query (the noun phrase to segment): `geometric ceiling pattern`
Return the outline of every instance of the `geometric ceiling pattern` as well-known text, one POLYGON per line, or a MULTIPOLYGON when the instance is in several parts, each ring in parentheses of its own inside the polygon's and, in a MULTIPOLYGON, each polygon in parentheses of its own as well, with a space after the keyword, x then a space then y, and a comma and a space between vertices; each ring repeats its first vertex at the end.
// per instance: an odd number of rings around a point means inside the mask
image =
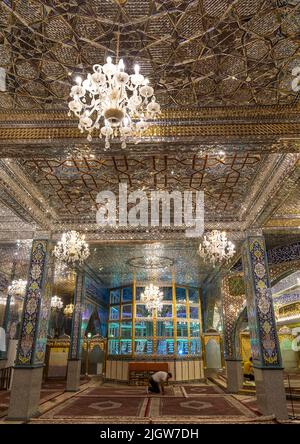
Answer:
POLYGON ((53 208, 62 221, 94 222, 97 207, 96 198, 98 192, 104 190, 114 191, 118 195, 119 183, 127 183, 128 192, 139 190, 148 191, 154 190, 179 191, 190 190, 195 191, 200 190, 204 191, 205 207, 205 219, 228 221, 236 219, 259 172, 264 166, 267 156, 248 154, 239 154, 212 156, 187 153, 185 154, 169 155, 137 156, 131 155, 96 157, 71 158, 62 160, 42 158, 19 160, 18 164, 41 192, 47 204, 53 208))
POLYGON ((141 243, 136 243, 132 242, 107 245, 103 244, 96 247, 91 246, 91 255, 88 261, 89 266, 98 274, 103 286, 110 287, 115 287, 132 282, 134 276, 138 282, 147 282, 151 281, 162 282, 171 282, 173 276, 177 283, 199 286, 207 276, 207 273, 212 271, 212 266, 203 262, 200 258, 197 252, 199 241, 191 240, 184 241, 141 243), (147 259, 151 259, 153 266, 147 266, 147 259), (139 264, 136 268, 135 263, 139 264), (143 267, 143 261, 146 261, 143 267))
POLYGON ((0 6, 0 66, 5 68, 7 75, 7 92, 0 93, 0 109, 65 109, 74 75, 88 73, 94 63, 102 63, 108 55, 115 56, 118 37, 120 42, 120 55, 125 61, 128 71, 137 61, 140 65, 142 73, 149 78, 155 87, 157 98, 164 108, 173 108, 230 105, 259 105, 292 104, 296 99, 296 93, 291 90, 292 68, 300 65, 299 41, 300 5, 298 1, 238 0, 231 2, 224 0, 166 0, 127 0, 123 6, 116 0, 47 1, 43 0, 4 0, 0 6))

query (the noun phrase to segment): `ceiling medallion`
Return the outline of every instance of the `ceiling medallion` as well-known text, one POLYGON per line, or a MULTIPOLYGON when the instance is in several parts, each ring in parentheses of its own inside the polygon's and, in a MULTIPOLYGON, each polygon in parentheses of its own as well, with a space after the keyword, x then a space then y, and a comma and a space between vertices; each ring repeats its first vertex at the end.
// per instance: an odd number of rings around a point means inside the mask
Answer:
POLYGON ((61 263, 65 263, 73 266, 78 264, 82 265, 84 261, 88 258, 90 254, 89 247, 85 240, 85 236, 73 230, 62 234, 61 239, 54 248, 53 254, 61 263))
POLYGON ((128 265, 138 268, 151 269, 165 269, 173 266, 174 264, 174 260, 170 258, 161 256, 146 256, 144 257, 138 257, 132 258, 127 261, 128 265))
POLYGON ((209 234, 204 236, 203 241, 200 243, 198 252, 200 256, 203 260, 208 261, 213 264, 214 268, 217 262, 228 261, 235 253, 235 246, 232 242, 228 240, 225 232, 221 232, 217 230, 212 230, 209 234))
POLYGON ((151 311, 153 315, 154 314, 154 310, 155 312, 155 309, 158 314, 161 310, 163 305, 162 303, 163 299, 163 292, 156 286, 152 284, 146 286, 144 292, 141 294, 140 299, 145 305, 148 311, 151 311))
POLYGON ((130 75, 125 72, 125 67, 122 59, 116 64, 112 63, 111 57, 108 57, 106 62, 103 66, 98 64, 94 65, 92 74, 88 74, 85 80, 80 77, 76 78, 77 85, 72 86, 70 95, 72 99, 69 103, 69 108, 79 119, 79 123, 78 127, 81 132, 88 131, 87 141, 92 141, 92 133, 94 129, 100 129, 99 134, 100 138, 105 137, 105 149, 110 148, 110 141, 115 138, 119 138, 121 142, 121 148, 125 148, 127 139, 132 138, 138 142, 143 132, 149 125, 149 119, 155 118, 160 112, 160 106, 156 101, 153 88, 149 86, 149 82, 139 71, 139 66, 135 65, 135 73, 130 75))

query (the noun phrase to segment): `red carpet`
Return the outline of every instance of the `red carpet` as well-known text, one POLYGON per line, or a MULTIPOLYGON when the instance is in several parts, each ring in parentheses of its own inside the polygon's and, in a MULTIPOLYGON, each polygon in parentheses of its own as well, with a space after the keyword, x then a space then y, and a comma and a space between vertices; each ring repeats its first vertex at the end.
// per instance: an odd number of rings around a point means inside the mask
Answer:
POLYGON ((132 397, 114 398, 114 399, 107 397, 94 397, 76 396, 65 403, 63 407, 54 408, 54 414, 50 416, 54 418, 66 417, 109 416, 114 416, 118 417, 127 416, 144 416, 145 399, 141 397, 132 397))
POLYGON ((189 385, 190 386, 184 385, 183 388, 185 392, 188 396, 194 396, 208 394, 225 394, 222 390, 215 386, 201 385, 198 386, 194 385, 195 386, 189 385))
POLYGON ((170 398, 160 398, 159 416, 205 416, 209 415, 220 416, 232 416, 236 415, 239 416, 245 414, 226 400, 225 397, 212 397, 208 396, 201 398, 194 399, 170 398))

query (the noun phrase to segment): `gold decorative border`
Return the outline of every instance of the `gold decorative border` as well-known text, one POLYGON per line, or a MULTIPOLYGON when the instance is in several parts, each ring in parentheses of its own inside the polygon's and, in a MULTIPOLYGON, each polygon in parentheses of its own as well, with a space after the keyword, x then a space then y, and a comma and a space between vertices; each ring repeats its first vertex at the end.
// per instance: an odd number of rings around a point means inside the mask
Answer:
MULTIPOLYGON (((283 123, 275 123, 271 122, 265 123, 242 123, 213 124, 193 125, 171 125, 165 126, 153 125, 143 133, 143 138, 156 137, 170 138, 174 137, 178 138, 183 137, 199 136, 204 137, 216 137, 225 136, 230 137, 265 136, 276 136, 291 135, 300 136, 300 123, 295 122, 283 123)), ((2 127, 0 133, 0 140, 11 143, 13 141, 43 140, 64 139, 75 139, 86 140, 86 133, 81 133, 79 129, 75 127, 62 127, 26 127, 6 128, 2 127)), ((94 135, 94 141, 100 140, 94 135)))

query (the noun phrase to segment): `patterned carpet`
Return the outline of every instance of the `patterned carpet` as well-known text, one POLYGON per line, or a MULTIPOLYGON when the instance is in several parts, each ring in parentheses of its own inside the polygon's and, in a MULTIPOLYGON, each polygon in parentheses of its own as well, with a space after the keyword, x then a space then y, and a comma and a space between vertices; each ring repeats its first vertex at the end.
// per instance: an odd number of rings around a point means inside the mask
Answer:
MULTIPOLYGON (((212 383, 192 385, 187 384, 181 385, 167 385, 165 395, 147 394, 145 387, 139 386, 135 387, 118 384, 103 384, 92 382, 83 386, 78 393, 65 393, 54 390, 42 390, 40 408, 41 415, 37 418, 30 420, 29 423, 36 424, 52 423, 115 424, 132 424, 136 423, 151 424, 169 424, 184 423, 188 424, 209 423, 273 423, 277 422, 273 416, 263 417, 257 409, 255 396, 235 395, 228 394, 212 383)), ((5 404, 7 409, 9 394, 0 393, 0 405, 5 404)))
POLYGON ((216 386, 207 386, 209 385, 203 386, 205 385, 199 386, 193 386, 183 385, 182 388, 186 397, 202 395, 207 394, 223 394, 224 396, 224 391, 220 388, 216 386))
MULTIPOLYGON (((0 417, 6 415, 9 406, 10 396, 10 391, 0 391, 0 417)), ((63 389, 59 391, 55 389, 51 390, 46 390, 42 389, 41 391, 40 404, 55 398, 63 393, 63 389)))
MULTIPOLYGON (((165 395, 147 394, 145 387, 131 387, 119 385, 110 385, 104 384, 97 387, 89 387, 51 408, 37 419, 30 421, 32 423, 59 423, 64 422, 69 423, 128 423, 144 421, 151 423, 158 423, 162 420, 170 423, 178 421, 197 423, 203 421, 207 422, 212 421, 226 422, 226 417, 230 422, 249 421, 258 418, 253 412, 240 402, 213 385, 209 384, 186 385, 182 386, 177 385, 165 387, 165 395)), ((265 420, 260 418, 261 423, 265 420)))

